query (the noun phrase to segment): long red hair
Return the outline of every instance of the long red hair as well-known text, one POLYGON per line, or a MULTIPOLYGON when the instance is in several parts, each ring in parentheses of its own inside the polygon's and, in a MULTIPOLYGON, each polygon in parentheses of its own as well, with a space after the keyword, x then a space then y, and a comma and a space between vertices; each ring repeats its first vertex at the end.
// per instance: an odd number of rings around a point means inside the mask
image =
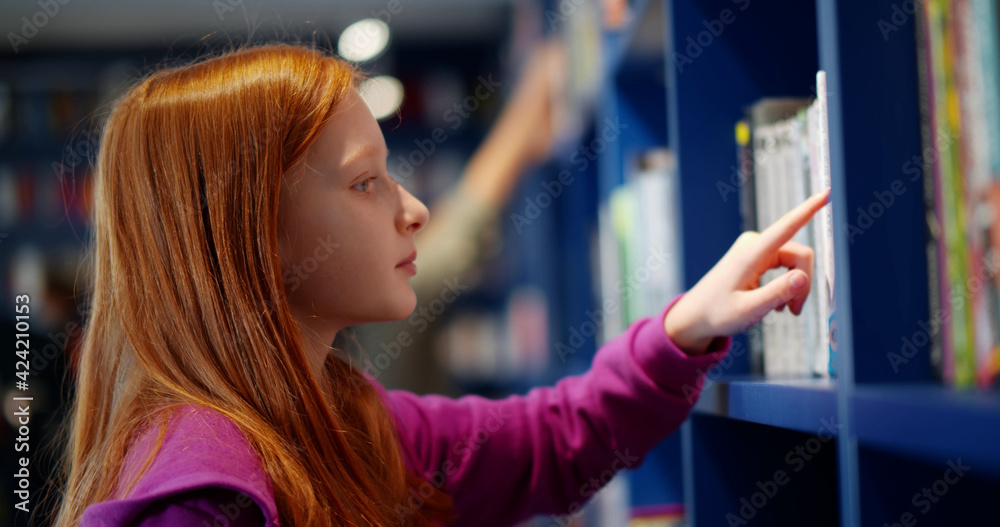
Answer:
POLYGON ((349 362, 331 353, 319 379, 309 368, 303 341, 286 299, 278 253, 277 210, 283 175, 305 152, 360 77, 349 64, 312 47, 274 43, 233 50, 179 67, 164 68, 145 76, 116 100, 103 126, 95 169, 92 235, 87 255, 91 274, 90 311, 83 339, 73 407, 69 419, 63 495, 56 521, 58 527, 77 525, 86 506, 114 497, 129 441, 154 416, 190 403, 216 410, 235 422, 257 453, 271 481, 282 525, 432 525, 452 519, 451 497, 439 490, 416 511, 400 515, 400 506, 423 480, 405 467, 392 418, 375 389, 349 362))

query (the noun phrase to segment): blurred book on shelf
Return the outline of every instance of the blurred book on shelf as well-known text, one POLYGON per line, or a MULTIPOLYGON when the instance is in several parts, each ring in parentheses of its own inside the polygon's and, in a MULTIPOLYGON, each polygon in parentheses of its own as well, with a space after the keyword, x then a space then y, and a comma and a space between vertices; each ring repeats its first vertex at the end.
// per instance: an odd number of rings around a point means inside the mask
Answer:
MULTIPOLYGON (((45 300, 54 289, 52 269, 69 262, 75 264, 81 256, 87 236, 88 222, 92 201, 91 159, 96 152, 97 137, 93 132, 91 119, 99 103, 112 98, 125 69, 120 61, 113 61, 100 67, 53 57, 45 57, 30 61, 0 60, 0 232, 3 236, 0 240, 0 293, 8 297, 16 293, 29 293, 39 312, 52 315, 51 326, 60 326, 56 313, 62 313, 45 300)), ((1 309, 9 311, 12 305, 1 309)))
POLYGON ((681 264, 682 260, 678 213, 677 186, 677 169, 675 156, 668 149, 654 148, 636 155, 627 166, 623 184, 612 190, 608 202, 600 205, 598 238, 601 300, 597 303, 603 310, 607 319, 602 329, 601 343, 613 339, 639 318, 657 315, 673 297, 682 292, 681 264))
POLYGON ((987 0, 928 1, 920 5, 917 28, 917 57, 923 151, 905 163, 903 172, 914 181, 923 174, 928 237, 929 315, 925 330, 913 336, 909 345, 918 347, 931 346, 931 358, 936 374, 946 384, 962 387, 995 385, 1000 364, 1000 251, 1000 97, 997 4, 987 0))
MULTIPOLYGON (((737 154, 744 230, 764 231, 810 196, 830 186, 829 146, 826 101, 825 73, 817 73, 817 99, 773 98, 760 100, 748 109, 748 118, 736 125, 737 154)), ((794 315, 787 309, 769 312, 751 332, 751 362, 757 371, 771 377, 829 377, 835 375, 835 343, 832 337, 835 320, 833 297, 834 273, 832 216, 828 205, 820 210, 805 228, 798 231, 791 241, 813 248, 815 258, 810 294, 799 316, 794 315)), ((761 286, 786 274, 788 269, 776 268, 765 272, 761 279, 761 286)))
POLYGON ((554 93, 551 99, 561 106, 552 111, 552 124, 555 134, 553 150, 558 152, 574 146, 580 141, 593 119, 595 106, 602 79, 605 58, 602 43, 602 9, 597 0, 586 0, 570 4, 571 8, 553 10, 549 10, 546 15, 555 38, 560 40, 566 53, 565 82, 553 84, 553 89, 559 89, 563 93, 554 93))
MULTIPOLYGON (((528 285, 522 285, 514 288, 508 296, 503 310, 475 308, 466 309, 446 323, 435 347, 439 361, 455 379, 468 383, 509 383, 516 379, 536 377, 545 372, 549 365, 550 348, 549 339, 548 301, 542 289, 528 285)), ((432 314, 437 314, 433 302, 427 307, 432 314)))

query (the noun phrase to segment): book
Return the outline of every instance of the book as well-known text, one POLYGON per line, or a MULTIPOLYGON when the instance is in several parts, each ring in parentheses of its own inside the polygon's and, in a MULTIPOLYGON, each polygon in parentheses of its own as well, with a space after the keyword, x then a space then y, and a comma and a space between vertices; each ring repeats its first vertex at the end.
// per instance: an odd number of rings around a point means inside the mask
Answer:
MULTIPOLYGON (((740 165, 749 164, 753 167, 742 192, 753 196, 753 205, 741 205, 745 225, 753 223, 761 232, 810 196, 830 186, 830 163, 826 95, 825 72, 817 73, 817 95, 816 99, 796 98, 770 98, 760 100, 749 108, 749 139, 752 161, 739 160, 740 165), (749 210, 756 212, 752 221, 746 217, 749 210)), ((806 227, 797 232, 791 240, 813 248, 815 257, 810 294, 799 316, 787 310, 769 312, 751 334, 751 365, 760 365, 756 370, 770 377, 827 377, 835 375, 835 341, 832 337, 835 326, 834 291, 833 225, 830 207, 824 207, 806 227)), ((761 279, 762 286, 787 274, 787 269, 777 268, 765 272, 761 279)), ((737 147, 738 158, 746 155, 745 147, 737 147)))
POLYGON ((920 165, 924 178, 924 194, 928 225, 928 247, 930 354, 933 369, 943 383, 960 387, 989 386, 996 382, 1000 359, 1000 250, 1000 121, 1000 97, 998 93, 997 7, 992 2, 977 0, 931 0, 919 6, 917 33, 918 77, 921 113, 921 131, 924 153, 920 165))
MULTIPOLYGON (((819 370, 826 366, 826 374, 832 377, 836 375, 836 343, 835 336, 836 310, 834 289, 835 281, 835 254, 832 208, 826 205, 819 213, 819 221, 812 222, 822 232, 815 232, 816 246, 822 255, 818 260, 821 264, 816 275, 819 279, 816 297, 819 304, 820 324, 822 328, 819 344, 819 353, 814 363, 814 371, 821 374, 819 370)), ((813 186, 811 194, 831 186, 831 159, 830 152, 828 94, 825 71, 817 71, 816 82, 817 99, 815 106, 816 122, 815 147, 818 152, 818 163, 816 179, 812 180, 813 186)))

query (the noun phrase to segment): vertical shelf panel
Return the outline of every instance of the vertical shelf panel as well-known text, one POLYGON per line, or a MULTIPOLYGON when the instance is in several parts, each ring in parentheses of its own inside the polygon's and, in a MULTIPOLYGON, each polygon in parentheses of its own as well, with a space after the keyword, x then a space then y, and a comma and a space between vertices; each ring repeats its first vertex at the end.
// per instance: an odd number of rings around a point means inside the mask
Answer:
POLYGON ((744 114, 744 107, 765 96, 809 96, 817 67, 814 6, 808 2, 751 3, 744 0, 672 0, 670 12, 666 54, 670 100, 668 106, 670 146, 677 153, 681 184, 683 240, 685 249, 684 284, 688 289, 715 264, 741 232, 738 195, 720 192, 719 184, 729 184, 735 165, 734 125, 744 114))
POLYGON ((843 353, 850 354, 854 382, 900 382, 933 380, 927 345, 905 364, 895 369, 887 354, 902 351, 902 339, 921 331, 920 322, 928 322, 928 306, 925 220, 922 173, 915 176, 905 171, 908 163, 922 154, 916 61, 914 16, 885 39, 876 21, 891 16, 890 1, 820 0, 823 12, 833 20, 819 20, 824 27, 821 64, 828 72, 830 95, 831 159, 835 199, 833 204, 839 300, 847 304, 838 307, 838 335, 843 353), (890 189, 896 183, 906 190, 895 196, 890 189))

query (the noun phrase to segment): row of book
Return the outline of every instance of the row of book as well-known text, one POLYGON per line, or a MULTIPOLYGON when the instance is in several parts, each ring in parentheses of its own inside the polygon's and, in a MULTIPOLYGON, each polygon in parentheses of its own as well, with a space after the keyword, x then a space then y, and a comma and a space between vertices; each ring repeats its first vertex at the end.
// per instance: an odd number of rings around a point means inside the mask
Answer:
MULTIPOLYGON (((816 99, 778 98, 760 100, 748 109, 748 117, 736 125, 738 169, 743 230, 763 231, 810 196, 830 186, 830 164, 825 72, 819 71, 817 75, 816 99)), ((750 332, 751 364, 756 372, 772 377, 835 376, 835 351, 834 258, 832 208, 828 205, 817 213, 809 224, 794 236, 793 241, 812 248, 815 256, 810 293, 800 315, 796 316, 787 309, 769 312, 750 332)), ((776 268, 765 272, 761 279, 762 286, 784 275, 788 269, 776 268)))
POLYGON ((682 272, 683 255, 679 229, 677 165, 675 155, 668 149, 651 149, 634 157, 625 170, 623 184, 612 190, 608 200, 600 205, 598 213, 598 244, 600 279, 601 308, 606 318, 598 344, 608 341, 623 333, 631 323, 640 318, 659 314, 669 301, 683 291, 682 272))
POLYGON ((46 164, 13 165, 0 163, 0 229, 21 228, 28 227, 34 224, 44 229, 65 223, 67 219, 75 225, 82 226, 88 218, 92 199, 92 177, 90 171, 70 172, 58 166, 54 168, 46 164))
MULTIPOLYGON (((550 355, 548 301, 543 291, 533 286, 525 285, 516 288, 509 294, 502 310, 473 308, 467 308, 449 320, 437 338, 434 347, 438 360, 454 378, 467 382, 502 383, 525 377, 534 377, 547 370, 550 355)), ((409 319, 421 331, 422 313, 418 311, 409 319)), ((437 309, 432 301, 426 308, 433 314, 437 309)))
POLYGON ((929 0, 917 3, 917 57, 920 92, 923 154, 912 170, 924 174, 924 192, 929 230, 927 251, 929 280, 931 361, 942 382, 957 386, 989 386, 995 384, 1000 366, 1000 258, 1000 84, 1000 49, 998 45, 998 8, 994 0, 929 0))

